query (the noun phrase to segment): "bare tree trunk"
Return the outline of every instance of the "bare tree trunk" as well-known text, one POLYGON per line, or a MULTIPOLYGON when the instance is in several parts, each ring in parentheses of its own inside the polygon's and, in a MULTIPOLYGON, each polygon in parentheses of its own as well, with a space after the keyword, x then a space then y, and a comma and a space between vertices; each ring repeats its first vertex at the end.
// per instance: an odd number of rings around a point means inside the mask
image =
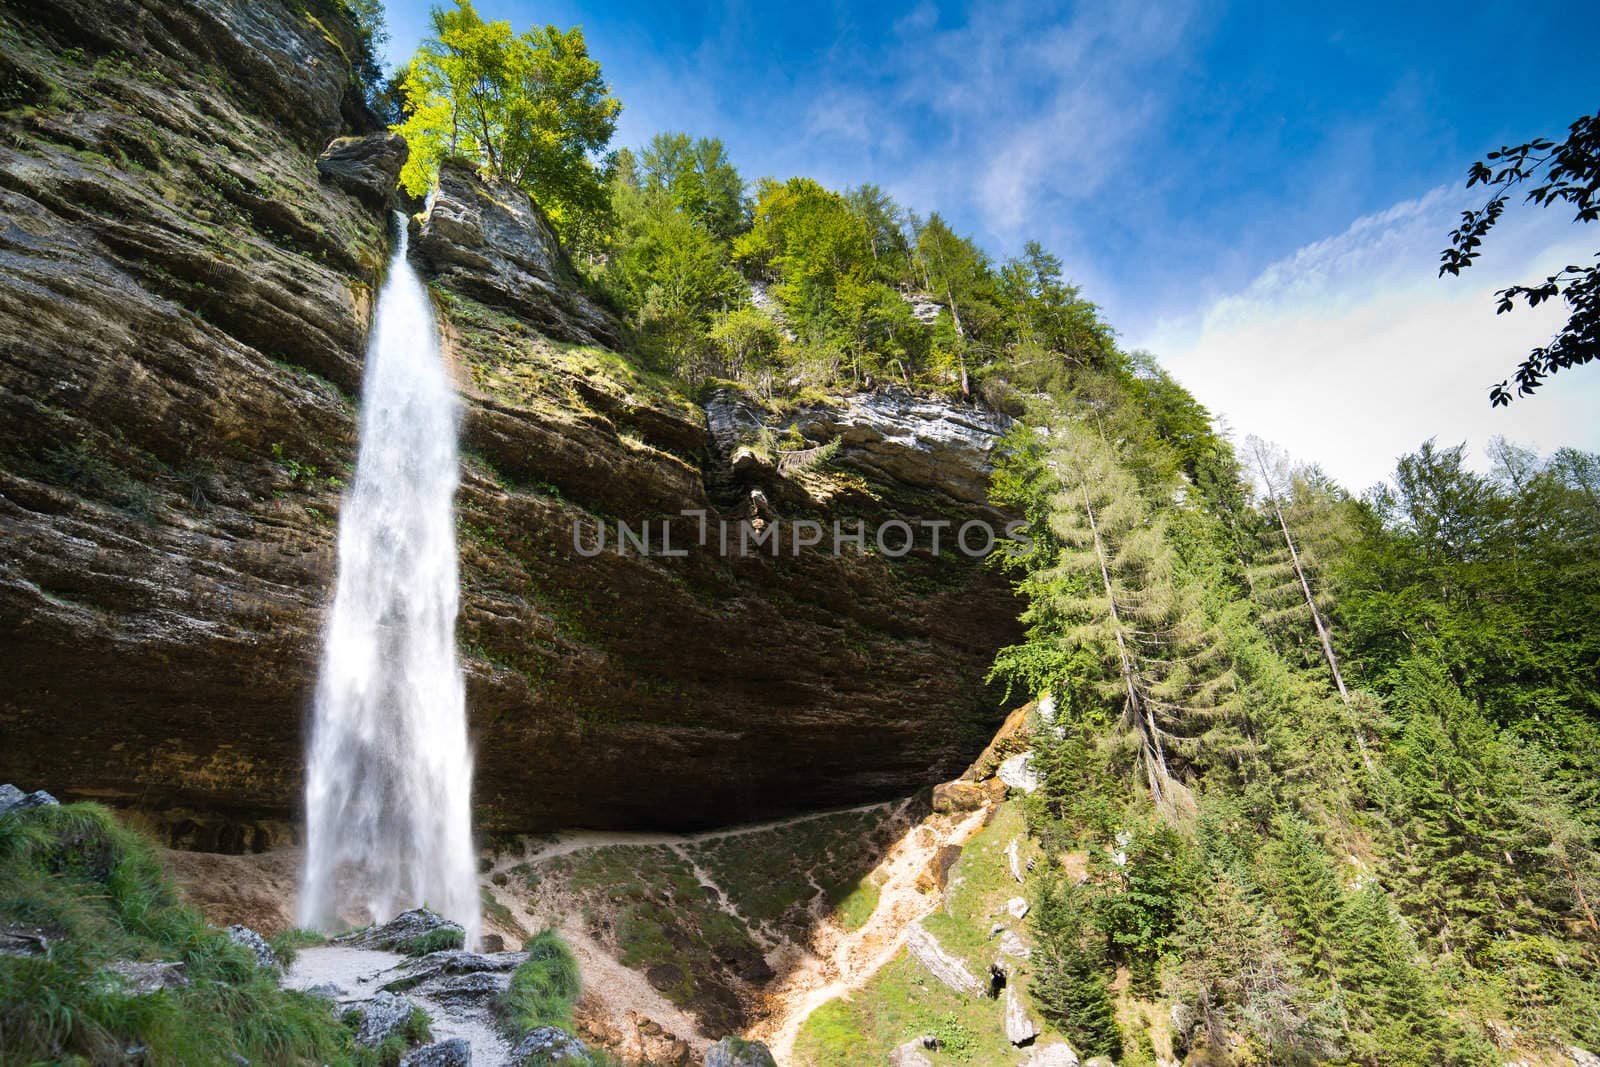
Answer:
POLYGON ((1165 802, 1166 786, 1170 778, 1158 729, 1149 705, 1141 697, 1131 656, 1122 630, 1104 547, 1099 535, 1096 520, 1086 484, 1080 484, 1081 490, 1109 608, 1109 612, 1118 647, 1121 670, 1127 696, 1126 718, 1130 726, 1138 726, 1141 710, 1144 718, 1145 740, 1144 744, 1147 773, 1154 799, 1158 805, 1165 802))
MULTIPOLYGON (((1258 464, 1284 540, 1290 554, 1293 567, 1310 613, 1327 663, 1339 694, 1347 710, 1351 710, 1351 700, 1342 676, 1326 625, 1316 604, 1290 531, 1284 516, 1273 484, 1268 474, 1260 448, 1256 446, 1255 451, 1258 464)), ((1371 762, 1359 724, 1352 724, 1354 733, 1364 764, 1371 770, 1371 762)))
POLYGON ((1576 872, 1563 850, 1560 854, 1560 861, 1567 875, 1571 881, 1578 901, 1592 930, 1600 933, 1600 927, 1586 897, 1576 872))

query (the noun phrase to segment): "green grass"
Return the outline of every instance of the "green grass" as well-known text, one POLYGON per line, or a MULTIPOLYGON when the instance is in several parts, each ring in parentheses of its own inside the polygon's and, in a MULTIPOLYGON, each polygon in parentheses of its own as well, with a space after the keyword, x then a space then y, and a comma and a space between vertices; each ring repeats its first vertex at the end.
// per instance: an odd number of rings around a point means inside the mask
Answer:
POLYGON ((232 943, 224 931, 208 927, 197 911, 181 905, 151 843, 96 804, 76 804, 0 816, 0 921, 42 929, 51 943, 45 956, 0 956, 0 1042, 7 1062, 120 1062, 127 1047, 144 1045, 149 1063, 211 1065, 238 1055, 256 1063, 314 1062, 333 1064, 368 1064, 372 1057, 354 1048, 350 1030, 334 1018, 326 1001, 278 988, 275 971, 258 967, 250 951, 232 943), (189 986, 138 996, 107 980, 101 967, 115 960, 180 960, 189 986))
POLYGON ((524 949, 531 957, 514 972, 510 985, 497 1004, 498 1014, 515 1033, 522 1034, 542 1026, 556 1026, 569 1031, 572 1027, 572 1010, 581 992, 579 968, 569 948, 556 932, 546 929, 524 943, 524 949))
MULTIPOLYGON (((920 964, 903 952, 853 995, 823 1004, 804 1024, 797 1041, 794 1067, 854 1067, 863 1063, 882 1062, 895 1047, 925 1034, 938 1035, 942 1048, 924 1052, 936 1065, 966 1064, 978 1067, 1009 1067, 1017 1058, 1004 1033, 1004 1000, 960 996, 931 977, 920 964)), ((998 952, 988 933, 1011 897, 1027 895, 1011 875, 1005 849, 1013 838, 1019 838, 1024 863, 1036 846, 1026 840, 1020 803, 1009 803, 1001 807, 992 823, 969 841, 951 872, 943 908, 922 922, 948 952, 963 959, 974 975, 984 976, 998 952)), ((1012 979, 1027 1003, 1028 963, 1012 960, 1012 979)), ((841 923, 851 910, 857 914, 867 906, 863 899, 850 904, 852 894, 839 903, 841 923)), ((1005 917, 1014 929, 1024 925, 1005 917)), ((869 882, 855 888, 860 894, 869 882)))
POLYGON ((270 945, 286 969, 292 965, 300 949, 327 943, 327 937, 316 931, 297 927, 287 929, 268 939, 270 945))
POLYGON ((988 933, 995 921, 1003 921, 1020 932, 1025 925, 1003 914, 1006 902, 1013 897, 1026 896, 1026 889, 1012 877, 1005 850, 1013 839, 1018 840, 1020 861, 1025 865, 1028 859, 1038 855, 1038 846, 1027 836, 1021 803, 1013 802, 1002 805, 992 822, 965 845, 960 859, 951 870, 943 907, 923 923, 948 951, 966 958, 976 975, 983 973, 995 950, 988 933))
POLYGON ((464 930, 454 927, 439 927, 415 938, 405 948, 405 954, 409 956, 422 956, 433 952, 457 949, 464 947, 464 930))
POLYGON ((1017 1056, 1004 1035, 1003 1002, 982 998, 962 998, 929 976, 917 962, 902 952, 864 987, 851 996, 826 1003, 808 1018, 797 1039, 793 1067, 858 1067, 862 1064, 883 1062, 895 1047, 928 1033, 940 1037, 942 1048, 924 1053, 937 1065, 966 1064, 976 1067, 1011 1067, 1017 1056))
MULTIPOLYGON (((569 948, 556 932, 546 929, 524 943, 524 949, 531 957, 514 972, 510 986, 497 1002, 496 1009, 502 1026, 514 1040, 537 1028, 555 1026, 569 1033, 573 1031, 572 1011, 581 991, 579 967, 569 948)), ((615 1067, 619 1062, 602 1050, 591 1049, 584 1067, 615 1067)))
POLYGON ((835 915, 841 925, 848 930, 857 930, 868 921, 876 908, 880 897, 879 887, 865 878, 848 892, 835 908, 835 915))

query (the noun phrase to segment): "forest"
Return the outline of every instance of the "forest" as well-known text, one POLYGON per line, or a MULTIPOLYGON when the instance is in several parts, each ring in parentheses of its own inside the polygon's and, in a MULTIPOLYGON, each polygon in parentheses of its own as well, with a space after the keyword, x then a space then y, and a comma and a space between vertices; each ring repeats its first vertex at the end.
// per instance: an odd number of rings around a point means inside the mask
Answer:
POLYGON ((1027 516, 1028 551, 996 555, 1026 600, 1027 641, 1001 651, 993 671, 1016 698, 1041 697, 1056 723, 1039 756, 1045 786, 1029 799, 1029 827, 1051 854, 1086 848, 1093 859, 1085 880, 1046 879, 1031 923, 1041 946, 1036 1006, 1085 1052, 1150 1063, 1148 1037, 1119 1026, 1116 997, 1163 999, 1238 1063, 1487 1064, 1515 1034, 1560 1044, 1600 1044, 1596 755, 1600 750, 1600 456, 1565 449, 1546 458, 1499 439, 1486 470, 1463 447, 1428 440, 1360 497, 1259 440, 1237 441, 1146 353, 1123 351, 1114 330, 1039 243, 999 261, 933 212, 918 214, 872 184, 834 191, 807 177, 745 179, 716 138, 665 131, 636 149, 609 147, 619 107, 576 30, 514 34, 461 2, 435 12, 435 36, 374 97, 414 147, 406 182, 421 195, 441 157, 465 154, 490 174, 522 184, 545 207, 590 286, 626 316, 643 359, 692 387, 727 378, 768 399, 801 391, 890 385, 935 392, 1017 417, 992 489, 995 502, 1027 516))

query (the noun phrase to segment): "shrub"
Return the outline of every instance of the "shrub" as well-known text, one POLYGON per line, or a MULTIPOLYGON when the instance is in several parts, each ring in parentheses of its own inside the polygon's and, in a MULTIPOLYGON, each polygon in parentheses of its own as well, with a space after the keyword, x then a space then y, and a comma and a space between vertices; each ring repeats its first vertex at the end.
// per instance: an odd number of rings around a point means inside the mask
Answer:
POLYGON ((582 989, 578 966, 569 948, 555 931, 547 929, 526 942, 523 949, 531 955, 514 973, 508 989, 502 994, 497 1006, 501 1018, 518 1034, 543 1026, 556 1026, 570 1031, 572 1024, 572 1009, 582 989))

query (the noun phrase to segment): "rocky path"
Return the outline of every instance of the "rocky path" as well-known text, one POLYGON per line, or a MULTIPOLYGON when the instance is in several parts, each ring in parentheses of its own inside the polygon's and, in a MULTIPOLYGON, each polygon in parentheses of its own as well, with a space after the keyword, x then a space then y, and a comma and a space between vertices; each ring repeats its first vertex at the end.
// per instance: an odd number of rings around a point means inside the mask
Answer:
MULTIPOLYGON (((652 987, 643 974, 625 967, 591 937, 576 915, 541 910, 511 882, 507 887, 495 886, 492 881, 494 875, 537 860, 520 856, 500 860, 485 877, 484 883, 509 910, 516 924, 531 933, 551 926, 559 932, 577 960, 587 999, 602 1013, 605 1022, 618 1033, 631 1036, 636 1045, 639 1018, 648 1019, 687 1042, 697 1059, 710 1048, 710 1041, 700 1034, 697 1022, 652 987)), ((596 846, 592 839, 601 838, 605 843, 654 844, 663 842, 627 840, 621 843, 610 838, 654 837, 658 835, 576 833, 560 837, 556 843, 575 846, 534 854, 546 858, 596 846)))
POLYGON ((771 994, 768 1017, 750 1036, 767 1042, 780 1065, 790 1062, 797 1036, 806 1019, 822 1004, 860 988, 899 952, 912 925, 938 908, 941 894, 923 878, 945 846, 962 845, 984 826, 987 811, 981 810, 953 815, 933 815, 906 833, 870 877, 880 880, 880 897, 871 917, 857 930, 846 930, 830 917, 816 927, 811 947, 798 958, 771 994))
MULTIPOLYGON (((371 1004, 383 991, 384 985, 407 978, 406 957, 398 953, 333 944, 302 948, 282 981, 286 988, 322 991, 330 996, 341 1010, 371 1004)), ((426 984, 398 994, 422 1007, 430 1017, 433 1044, 459 1038, 468 1042, 474 1067, 504 1067, 512 1062, 511 1045, 492 1023, 487 1002, 493 995, 470 997, 430 992, 426 984)))

